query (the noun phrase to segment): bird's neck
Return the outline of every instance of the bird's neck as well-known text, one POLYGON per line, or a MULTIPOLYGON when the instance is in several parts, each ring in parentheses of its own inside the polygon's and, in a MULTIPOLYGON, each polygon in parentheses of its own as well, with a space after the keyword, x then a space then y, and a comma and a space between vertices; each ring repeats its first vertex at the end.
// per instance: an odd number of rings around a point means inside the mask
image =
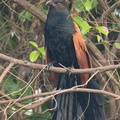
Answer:
POLYGON ((68 11, 62 12, 58 12, 50 11, 48 15, 47 24, 52 27, 53 25, 53 27, 57 27, 59 30, 59 28, 62 29, 60 28, 65 29, 74 29, 73 21, 72 20, 70 15, 68 11))

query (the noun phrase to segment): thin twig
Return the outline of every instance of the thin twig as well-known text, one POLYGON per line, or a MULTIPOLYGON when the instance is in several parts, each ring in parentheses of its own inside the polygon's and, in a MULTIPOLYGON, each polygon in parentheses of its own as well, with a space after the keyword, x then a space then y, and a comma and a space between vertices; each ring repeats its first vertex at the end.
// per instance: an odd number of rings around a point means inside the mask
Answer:
POLYGON ((29 96, 23 97, 18 99, 13 99, 0 101, 0 104, 12 103, 16 101, 17 100, 17 102, 23 101, 29 99, 31 99, 37 97, 51 96, 52 94, 52 97, 55 95, 63 93, 72 92, 82 92, 95 93, 99 93, 108 95, 114 97, 118 99, 120 99, 120 95, 115 94, 110 92, 108 92, 104 90, 89 89, 87 88, 69 88, 71 89, 57 90, 55 91, 42 93, 38 94, 34 94, 29 96))
POLYGON ((14 65, 13 61, 12 63, 11 61, 10 63, 6 69, 4 71, 0 77, 0 84, 8 72, 14 65))

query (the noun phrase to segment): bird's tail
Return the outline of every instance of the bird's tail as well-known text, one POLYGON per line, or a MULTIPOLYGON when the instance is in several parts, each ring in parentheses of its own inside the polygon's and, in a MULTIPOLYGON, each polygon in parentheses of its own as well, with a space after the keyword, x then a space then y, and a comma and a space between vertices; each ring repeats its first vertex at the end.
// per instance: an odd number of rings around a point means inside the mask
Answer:
MULTIPOLYGON (((54 103, 58 106, 57 107, 54 112, 52 120, 79 120, 76 118, 81 115, 82 111, 80 104, 79 104, 77 92, 70 92, 68 93, 64 93, 57 95, 56 94, 55 100, 56 98, 56 103, 54 103)), ((75 75, 62 74, 60 77, 57 89, 65 89, 70 88, 76 85, 74 84, 77 84, 77 79, 75 75)))
MULTIPOLYGON (((57 106, 54 112, 52 120, 105 120, 104 105, 103 106, 104 102, 103 95, 101 94, 95 93, 77 92, 71 92, 67 93, 63 93, 55 96, 56 101, 54 105, 55 106, 57 106)), ((79 75, 77 76, 78 75, 61 74, 58 85, 57 89, 65 89, 70 88, 79 84, 80 80, 79 75)), ((87 88, 95 89, 99 89, 99 88, 95 81, 92 80, 88 83, 87 88)))
MULTIPOLYGON (((93 93, 79 92, 78 95, 78 101, 79 101, 82 108, 84 115, 84 119, 82 120, 106 120, 104 106, 104 98, 103 94, 97 93, 93 93)), ((94 89, 99 89, 99 87, 96 82, 97 81, 92 80, 88 83, 87 88, 94 89)))

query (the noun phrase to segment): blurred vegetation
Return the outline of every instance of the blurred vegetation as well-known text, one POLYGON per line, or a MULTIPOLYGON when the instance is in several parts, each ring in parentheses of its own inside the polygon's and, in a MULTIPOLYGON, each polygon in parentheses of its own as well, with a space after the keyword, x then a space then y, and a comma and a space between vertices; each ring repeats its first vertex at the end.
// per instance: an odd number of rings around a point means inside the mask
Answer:
MULTIPOLYGON (((93 64, 93 67, 103 66, 112 64, 112 65, 120 63, 120 21, 120 14, 119 7, 114 8, 111 13, 106 13, 107 10, 117 2, 117 0, 74 0, 70 0, 71 6, 72 6, 71 11, 72 16, 74 21, 78 24, 84 37, 90 53, 93 64)), ((25 61, 29 61, 41 64, 45 64, 44 37, 44 22, 40 20, 30 12, 26 10, 18 4, 14 3, 14 0, 8 1, 10 0, 0 0, 0 53, 10 56, 14 58, 21 59, 25 61)), ((40 70, 32 69, 24 66, 16 65, 10 70, 9 74, 6 75, 4 79, 0 85, 0 90, 6 94, 10 97, 15 99, 30 95, 36 93, 36 94, 42 92, 50 91, 53 89, 51 85, 48 80, 47 73, 43 71, 39 74, 40 70)), ((30 110, 26 110, 18 108, 15 104, 8 104, 0 105, 0 112, 1 110, 0 116, 1 116, 0 120, 51 120, 51 111, 46 112, 43 114, 42 112, 48 109, 52 108, 50 100, 41 106, 34 108, 30 110)), ((120 78, 120 69, 115 69, 115 70, 103 73, 97 74, 96 79, 100 86, 106 90, 113 93, 120 94, 120 84, 119 86, 120 78)), ((120 118, 120 102, 109 96, 105 96, 106 102, 105 106, 106 108, 106 114, 107 118, 112 120, 116 120, 120 118)), ((47 15, 49 9, 45 6, 46 0, 25 0, 34 6, 43 13, 47 15)), ((1 59, 0 60, 0 75, 9 64, 9 63, 1 59)), ((34 99, 26 100, 19 103, 27 105, 33 101, 41 98, 36 98, 34 99)), ((2 97, 2 93, 0 99, 0 100, 4 100, 8 98, 2 97)))

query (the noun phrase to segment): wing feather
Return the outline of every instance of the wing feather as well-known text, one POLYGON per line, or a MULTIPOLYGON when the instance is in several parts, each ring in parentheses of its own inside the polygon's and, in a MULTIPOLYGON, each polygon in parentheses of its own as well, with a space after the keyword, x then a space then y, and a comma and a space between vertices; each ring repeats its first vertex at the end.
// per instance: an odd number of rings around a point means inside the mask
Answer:
MULTIPOLYGON (((50 82, 52 86, 56 87, 58 82, 59 76, 59 74, 54 72, 49 72, 49 76, 50 82)), ((46 49, 46 64, 48 64, 48 65, 53 62, 52 55, 52 53, 51 55, 47 47, 45 47, 46 49)))
MULTIPOLYGON (((73 34, 73 39, 75 50, 78 63, 80 69, 91 68, 92 65, 91 64, 90 58, 86 45, 84 40, 82 36, 79 28, 76 23, 74 23, 75 29, 76 32, 73 34)), ((81 82, 81 84, 83 84, 89 79, 90 75, 91 74, 80 74, 81 82)))

